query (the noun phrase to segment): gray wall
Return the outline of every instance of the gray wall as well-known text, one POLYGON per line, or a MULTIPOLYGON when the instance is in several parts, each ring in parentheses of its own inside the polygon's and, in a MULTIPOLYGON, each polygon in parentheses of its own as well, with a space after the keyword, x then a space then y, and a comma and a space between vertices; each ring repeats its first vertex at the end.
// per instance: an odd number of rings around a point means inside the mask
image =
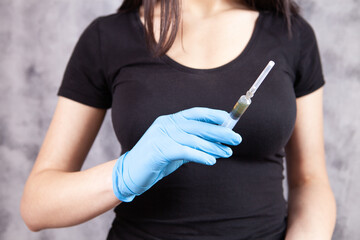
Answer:
MULTIPOLYGON (((0 157, 1 161, 0 174, 0 239, 63 239, 70 236, 71 239, 104 239, 112 221, 113 215, 111 211, 82 225, 64 229, 49 230, 33 233, 26 228, 20 217, 19 204, 24 184, 33 164, 53 113, 57 99, 56 94, 64 69, 74 45, 83 29, 97 16, 114 12, 121 0, 75 0, 0 0, 0 157)), ((357 239, 360 234, 360 204, 358 204, 360 196, 360 149, 357 145, 360 141, 360 113, 358 109, 360 102, 360 72, 359 68, 360 50, 360 2, 355 0, 303 0, 299 3, 303 8, 305 17, 312 25, 316 31, 323 62, 324 72, 327 82, 325 90, 325 135, 328 170, 332 187, 337 198, 338 216, 334 239, 357 239)), ((120 149, 113 134, 111 123, 108 116, 83 168, 87 168, 116 157, 120 149)))

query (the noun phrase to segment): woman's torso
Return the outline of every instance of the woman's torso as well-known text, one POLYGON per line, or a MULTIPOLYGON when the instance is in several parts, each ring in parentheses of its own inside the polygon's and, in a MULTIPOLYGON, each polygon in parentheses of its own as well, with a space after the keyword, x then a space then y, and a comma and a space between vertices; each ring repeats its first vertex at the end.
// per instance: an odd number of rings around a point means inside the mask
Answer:
MULTIPOLYGON (((117 215, 108 239, 281 239, 286 229, 286 205, 282 190, 284 146, 291 135, 295 120, 296 110, 294 87, 294 69, 296 54, 294 50, 294 41, 288 38, 286 27, 281 19, 269 13, 261 12, 249 40, 241 53, 233 59, 217 67, 208 69, 197 69, 183 65, 166 55, 160 58, 152 58, 146 48, 142 25, 137 11, 105 17, 99 25, 102 30, 103 44, 107 43, 105 61, 109 63, 108 71, 112 94, 112 116, 115 132, 122 146, 122 153, 131 149, 155 119, 161 115, 174 113, 187 108, 198 106, 220 109, 230 111, 240 96, 246 92, 269 60, 274 60, 277 64, 256 94, 251 105, 234 130, 242 135, 243 141, 239 146, 233 148, 233 156, 228 159, 219 159, 216 165, 211 167, 188 163, 162 180, 142 195, 137 197, 130 203, 122 203, 116 209, 117 215), (280 34, 274 38, 274 33, 280 34)), ((211 64, 219 63, 210 60, 211 64)))

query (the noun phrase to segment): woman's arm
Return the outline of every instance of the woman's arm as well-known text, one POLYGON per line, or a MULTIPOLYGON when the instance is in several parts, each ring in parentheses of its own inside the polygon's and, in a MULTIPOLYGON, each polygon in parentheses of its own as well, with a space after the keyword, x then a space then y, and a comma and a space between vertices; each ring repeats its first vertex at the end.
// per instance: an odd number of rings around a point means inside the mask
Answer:
POLYGON ((288 228, 286 236, 286 240, 309 239, 314 239, 318 240, 327 239, 331 239, 334 228, 336 215, 336 208, 333 194, 329 184, 326 168, 325 159, 323 133, 323 124, 322 101, 323 92, 322 88, 310 94, 297 99, 297 115, 294 132, 286 148, 287 170, 289 187, 288 210, 288 228))
POLYGON ((24 220, 30 230, 37 231, 47 228, 64 227, 78 224, 95 217, 118 205, 120 202, 113 193, 112 186, 112 170, 116 160, 110 161, 92 168, 84 171, 79 171, 97 134, 105 116, 105 110, 94 108, 84 105, 63 97, 59 97, 58 104, 53 118, 35 164, 27 181, 24 191, 21 203, 21 213, 24 220))

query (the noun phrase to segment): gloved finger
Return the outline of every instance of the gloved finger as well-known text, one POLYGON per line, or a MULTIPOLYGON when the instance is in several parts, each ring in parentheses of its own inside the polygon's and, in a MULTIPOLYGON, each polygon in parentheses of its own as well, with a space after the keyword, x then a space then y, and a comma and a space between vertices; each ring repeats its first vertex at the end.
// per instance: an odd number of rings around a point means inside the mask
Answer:
POLYGON ((194 108, 187 109, 174 114, 172 115, 180 116, 188 120, 193 120, 210 123, 220 125, 223 123, 228 116, 229 113, 223 110, 214 109, 203 107, 192 107, 194 108))
POLYGON ((212 155, 217 158, 226 158, 231 156, 232 155, 232 151, 230 147, 225 146, 219 143, 208 141, 204 139, 194 135, 181 131, 178 131, 174 134, 170 134, 170 136, 173 140, 182 145, 190 147, 197 150, 200 150, 207 153, 212 155))
POLYGON ((178 124, 177 126, 181 128, 184 132, 197 136, 209 141, 216 142, 224 143, 230 145, 237 145, 241 143, 242 139, 240 135, 232 130, 228 128, 221 126, 208 123, 201 122, 193 120, 188 120, 190 121, 184 121, 178 124))
POLYGON ((216 163, 216 161, 215 157, 208 154, 199 150, 194 149, 190 147, 178 144, 177 143, 176 150, 176 151, 172 150, 167 154, 169 162, 178 161, 179 159, 183 159, 186 161, 193 162, 206 165, 212 165, 216 163))

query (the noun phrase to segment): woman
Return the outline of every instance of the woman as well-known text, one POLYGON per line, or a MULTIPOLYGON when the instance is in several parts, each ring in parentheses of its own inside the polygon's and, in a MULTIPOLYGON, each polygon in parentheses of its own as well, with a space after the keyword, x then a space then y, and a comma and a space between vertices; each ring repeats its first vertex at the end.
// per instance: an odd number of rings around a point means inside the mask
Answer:
POLYGON ((29 228, 34 231, 49 228, 70 226, 81 223, 115 207, 116 217, 107 239, 331 239, 335 220, 335 203, 326 172, 323 142, 322 107, 322 87, 324 83, 315 36, 310 26, 298 14, 296 6, 288 0, 262 1, 209 0, 157 1, 125 1, 117 14, 98 18, 85 30, 75 48, 67 67, 59 93, 59 101, 51 124, 25 188, 21 206, 22 215, 29 228), (111 106, 115 132, 122 147, 120 157, 84 171, 79 170, 98 132, 106 111, 111 106), (254 96, 252 104, 233 131, 220 126, 236 101, 251 85, 269 60, 274 60, 277 64, 254 96), (286 153, 289 188, 288 207, 282 195, 283 160, 286 153))

